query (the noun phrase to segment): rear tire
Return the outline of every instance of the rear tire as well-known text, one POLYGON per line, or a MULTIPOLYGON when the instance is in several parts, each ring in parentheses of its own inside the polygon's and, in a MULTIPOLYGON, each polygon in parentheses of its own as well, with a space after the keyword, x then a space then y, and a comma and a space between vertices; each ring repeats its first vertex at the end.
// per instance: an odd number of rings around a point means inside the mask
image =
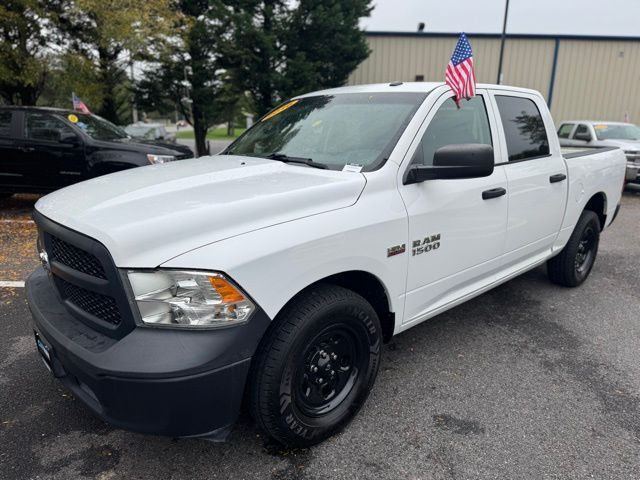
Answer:
POLYGON ((364 403, 374 383, 379 367, 382 339, 380 323, 375 311, 365 299, 352 291, 338 286, 320 284, 310 288, 294 299, 276 319, 273 326, 261 343, 252 370, 250 385, 250 409, 260 428, 279 443, 292 447, 306 447, 319 443, 342 429, 353 417, 364 403))
POLYGON ((567 244, 559 254, 547 262, 548 277, 554 283, 568 287, 576 287, 583 283, 589 275, 596 258, 599 244, 600 222, 597 214, 588 210, 584 210, 567 244))

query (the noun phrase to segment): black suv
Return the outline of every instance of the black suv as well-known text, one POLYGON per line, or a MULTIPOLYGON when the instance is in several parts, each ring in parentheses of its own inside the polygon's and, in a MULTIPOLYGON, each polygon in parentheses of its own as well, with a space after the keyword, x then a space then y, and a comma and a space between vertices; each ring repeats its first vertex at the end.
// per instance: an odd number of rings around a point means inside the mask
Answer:
POLYGON ((194 157, 193 152, 185 146, 148 140, 133 139, 122 129, 97 116, 70 110, 36 107, 10 107, 0 107, 0 197, 18 193, 37 193, 50 191, 100 175, 134 167, 194 157))

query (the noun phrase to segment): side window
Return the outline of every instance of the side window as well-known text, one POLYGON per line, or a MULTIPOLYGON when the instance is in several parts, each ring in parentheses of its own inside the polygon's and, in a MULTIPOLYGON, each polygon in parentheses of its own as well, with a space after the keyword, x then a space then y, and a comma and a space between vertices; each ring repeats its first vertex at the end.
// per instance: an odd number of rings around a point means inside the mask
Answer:
POLYGON ((558 131, 558 137, 561 138, 568 139, 574 126, 574 124, 566 123, 562 124, 558 131))
POLYGON ((25 125, 25 137, 32 140, 59 142, 62 137, 76 136, 75 132, 61 120, 52 115, 43 113, 27 113, 25 125))
POLYGON ((10 137, 11 133, 11 127, 12 111, 0 111, 0 137, 10 137))
POLYGON ((441 105, 435 115, 431 120, 414 155, 412 164, 432 165, 435 151, 444 146, 454 144, 467 144, 474 143, 492 145, 491 133, 485 104, 482 96, 476 96, 462 103, 462 108, 458 109, 453 100, 449 98, 441 105))
POLYGON ((577 140, 583 140, 588 141, 592 140, 592 136, 590 131, 587 125, 581 124, 579 124, 575 131, 574 136, 573 138, 577 140))
POLYGON ((509 161, 515 161, 549 155, 549 147, 547 134, 544 123, 539 110, 533 101, 527 98, 499 95, 495 96, 505 134, 509 161))

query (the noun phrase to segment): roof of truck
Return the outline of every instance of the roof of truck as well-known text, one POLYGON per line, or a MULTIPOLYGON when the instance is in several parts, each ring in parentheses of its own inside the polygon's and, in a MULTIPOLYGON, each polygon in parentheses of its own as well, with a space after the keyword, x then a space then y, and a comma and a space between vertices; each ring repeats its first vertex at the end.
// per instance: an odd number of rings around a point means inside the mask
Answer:
MULTIPOLYGON (((438 87, 445 86, 444 82, 399 82, 395 82, 347 86, 307 93, 296 98, 300 98, 322 94, 364 93, 403 92, 407 92, 428 93, 438 87)), ((537 91, 520 87, 491 84, 482 84, 477 84, 477 89, 487 89, 511 91, 540 95, 537 91)))

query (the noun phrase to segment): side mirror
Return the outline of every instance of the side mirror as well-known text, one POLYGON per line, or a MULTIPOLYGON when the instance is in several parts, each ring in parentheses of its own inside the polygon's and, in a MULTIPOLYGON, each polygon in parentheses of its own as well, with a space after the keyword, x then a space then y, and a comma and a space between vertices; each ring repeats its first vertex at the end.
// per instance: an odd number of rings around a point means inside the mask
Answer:
POLYGON ((574 140, 579 140, 583 141, 588 142, 592 141, 592 137, 590 133, 588 132, 584 132, 586 133, 578 133, 574 134, 574 140))
POLYGON ((454 179, 477 178, 490 176, 494 169, 494 154, 492 146, 481 144, 455 144, 442 147, 435 152, 432 166, 415 164, 411 166, 405 175, 404 181, 405 185, 436 179, 454 179))

